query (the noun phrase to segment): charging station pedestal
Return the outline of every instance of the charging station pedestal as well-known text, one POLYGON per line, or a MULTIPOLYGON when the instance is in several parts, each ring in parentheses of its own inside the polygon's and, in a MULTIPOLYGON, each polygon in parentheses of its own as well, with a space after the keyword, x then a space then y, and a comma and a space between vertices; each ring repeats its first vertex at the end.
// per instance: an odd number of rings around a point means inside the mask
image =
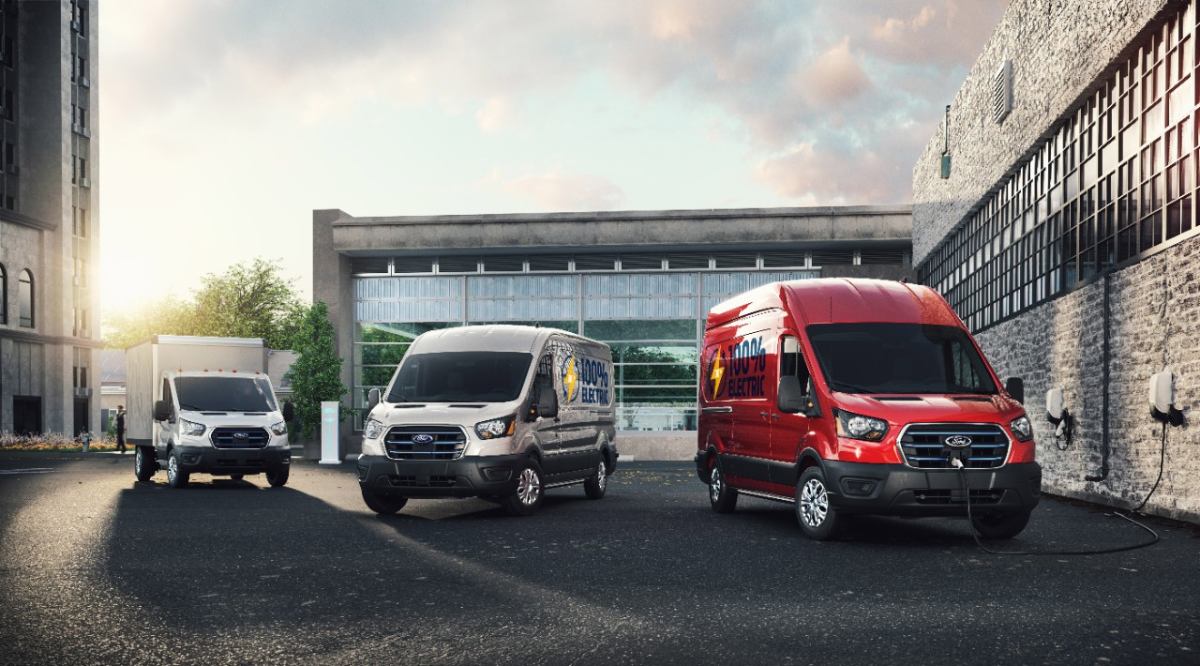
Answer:
POLYGON ((321 457, 318 464, 329 465, 340 464, 338 428, 339 422, 339 401, 322 401, 321 406, 321 457))

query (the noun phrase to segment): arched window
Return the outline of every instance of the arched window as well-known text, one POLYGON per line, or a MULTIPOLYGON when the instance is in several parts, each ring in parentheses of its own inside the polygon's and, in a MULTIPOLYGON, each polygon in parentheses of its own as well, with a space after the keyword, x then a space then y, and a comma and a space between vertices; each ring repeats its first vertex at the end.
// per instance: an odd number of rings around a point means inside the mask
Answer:
POLYGON ((34 283, 32 274, 27 268, 20 273, 18 289, 18 300, 19 326, 29 328, 34 328, 35 322, 34 283))
POLYGON ((6 270, 2 264, 0 264, 0 325, 5 325, 8 323, 7 316, 7 275, 6 270))

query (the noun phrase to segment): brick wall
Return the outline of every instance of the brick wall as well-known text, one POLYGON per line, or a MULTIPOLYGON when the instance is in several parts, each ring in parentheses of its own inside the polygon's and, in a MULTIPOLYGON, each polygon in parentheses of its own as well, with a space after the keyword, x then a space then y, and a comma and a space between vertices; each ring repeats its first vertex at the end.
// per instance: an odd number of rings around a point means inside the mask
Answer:
POLYGON ((1169 362, 1176 375, 1177 405, 1185 412, 1186 425, 1167 430, 1166 461, 1162 481, 1145 510, 1174 518, 1200 522, 1200 424, 1194 422, 1200 402, 1200 237, 1194 237, 1109 276, 1111 314, 1108 321, 1110 339, 1109 388, 1110 475, 1105 482, 1087 482, 1083 477, 1098 473, 1102 462, 1103 355, 1103 281, 1096 282, 979 333, 976 337, 1001 377, 1022 376, 1026 384, 1026 406, 1034 425, 1045 487, 1051 493, 1126 507, 1140 503, 1153 485, 1160 465, 1161 425, 1149 417, 1148 378, 1169 362), (1059 451, 1045 416, 1045 392, 1056 385, 1064 390, 1067 407, 1077 418, 1074 442, 1065 450, 1059 451))

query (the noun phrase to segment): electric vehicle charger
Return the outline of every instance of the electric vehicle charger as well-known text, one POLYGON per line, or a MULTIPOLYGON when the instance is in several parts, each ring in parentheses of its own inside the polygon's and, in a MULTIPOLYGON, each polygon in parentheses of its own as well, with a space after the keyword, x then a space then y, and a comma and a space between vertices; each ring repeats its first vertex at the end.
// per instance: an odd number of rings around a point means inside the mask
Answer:
MULTIPOLYGON (((970 491, 967 483, 965 467, 959 456, 953 456, 951 462, 958 470, 962 488, 966 502, 968 522, 972 536, 977 546, 983 551, 993 555, 1022 556, 1047 555, 1095 555, 1125 552, 1152 546, 1160 541, 1160 537, 1158 533, 1147 525, 1120 512, 1116 511, 1105 515, 1118 517, 1129 522, 1148 533, 1151 538, 1145 542, 1123 546, 1102 549, 1084 550, 1039 550, 1035 551, 1013 550, 997 550, 987 547, 980 538, 978 533, 974 526, 970 496, 970 491)), ((1149 493, 1136 510, 1140 510, 1149 498, 1149 493)))

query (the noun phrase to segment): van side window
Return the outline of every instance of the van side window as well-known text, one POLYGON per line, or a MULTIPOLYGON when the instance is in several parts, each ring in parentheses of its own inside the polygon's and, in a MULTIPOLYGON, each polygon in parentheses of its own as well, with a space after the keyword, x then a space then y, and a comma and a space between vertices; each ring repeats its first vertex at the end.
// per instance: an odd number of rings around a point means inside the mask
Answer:
POLYGON ((789 376, 796 376, 804 390, 804 394, 808 395, 811 391, 811 378, 797 338, 793 336, 785 336, 781 338, 780 353, 780 377, 789 376))

